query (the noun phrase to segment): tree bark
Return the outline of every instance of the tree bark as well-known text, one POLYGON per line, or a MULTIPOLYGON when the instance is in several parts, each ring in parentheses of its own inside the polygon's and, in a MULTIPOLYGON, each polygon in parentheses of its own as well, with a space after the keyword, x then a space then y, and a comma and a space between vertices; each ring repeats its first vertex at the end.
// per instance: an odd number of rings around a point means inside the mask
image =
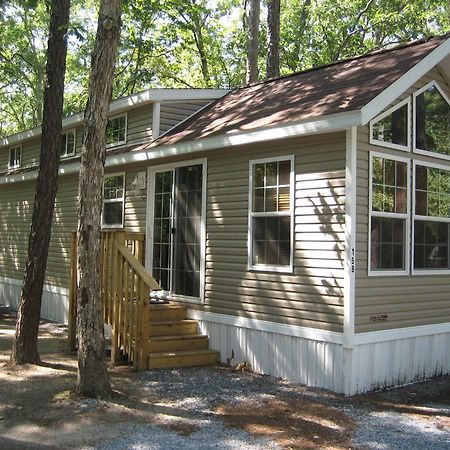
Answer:
POLYGON ((100 254, 102 195, 102 188, 106 150, 106 128, 121 23, 121 0, 101 0, 95 46, 93 54, 89 82, 89 94, 84 120, 84 130, 79 185, 78 226, 78 270, 79 274, 77 295, 78 365, 77 395, 87 397, 108 397, 111 392, 105 357, 100 278, 100 254))
POLYGON ((247 58, 247 79, 248 83, 252 83, 258 81, 258 65, 259 43, 260 5, 260 0, 249 0, 248 25, 248 35, 247 58))
POLYGON ((269 0, 267 7, 268 9, 267 21, 268 31, 268 48, 266 69, 267 71, 267 78, 274 78, 280 76, 279 64, 280 66, 279 57, 280 27, 280 0, 269 0))
POLYGON ((61 141, 64 83, 67 48, 67 31, 69 18, 70 0, 53 0, 51 4, 50 28, 47 53, 46 76, 46 84, 44 96, 42 134, 39 170, 30 231, 27 257, 15 335, 11 357, 11 362, 16 364, 35 363, 40 361, 37 345, 41 305, 51 231, 52 219, 57 189, 61 141))

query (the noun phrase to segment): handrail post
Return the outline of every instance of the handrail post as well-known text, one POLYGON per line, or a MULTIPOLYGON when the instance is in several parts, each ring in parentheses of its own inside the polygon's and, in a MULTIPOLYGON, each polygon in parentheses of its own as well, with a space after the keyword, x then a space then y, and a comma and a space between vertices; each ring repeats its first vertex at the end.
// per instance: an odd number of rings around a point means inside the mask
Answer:
POLYGON ((70 279, 69 300, 68 323, 68 346, 70 351, 76 350, 76 327, 77 305, 77 287, 78 283, 77 260, 77 231, 72 232, 71 249, 71 264, 70 279))
POLYGON ((120 340, 120 312, 122 300, 120 297, 122 295, 120 291, 121 282, 121 265, 119 259, 119 253, 117 249, 117 244, 124 242, 124 232, 119 232, 114 234, 113 240, 112 251, 113 293, 112 291, 113 306, 112 304, 113 311, 111 346, 111 360, 114 364, 120 362, 120 350, 119 346, 120 340))
POLYGON ((148 302, 150 289, 142 281, 142 288, 140 289, 142 297, 142 301, 141 308, 142 313, 140 319, 141 320, 140 327, 140 337, 138 359, 138 370, 147 370, 148 367, 147 360, 149 352, 148 353, 150 335, 149 337, 150 317, 150 308, 148 302))

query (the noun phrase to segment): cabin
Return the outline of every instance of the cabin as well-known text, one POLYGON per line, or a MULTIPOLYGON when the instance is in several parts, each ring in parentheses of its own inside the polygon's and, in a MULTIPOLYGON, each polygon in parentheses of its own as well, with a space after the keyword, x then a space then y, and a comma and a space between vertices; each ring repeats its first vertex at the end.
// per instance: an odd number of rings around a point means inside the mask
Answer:
MULTIPOLYGON (((189 362, 201 364, 216 360, 248 363, 253 371, 350 395, 450 373, 450 36, 435 37, 233 90, 151 90, 110 104, 102 222, 104 230, 102 271, 106 321, 113 327, 113 353, 126 352, 142 368, 188 365, 183 339, 197 356, 189 362)), ((31 130, 0 140, 0 205, 1 211, 0 302, 17 306, 25 256, 37 166, 40 130, 31 130)), ((59 185, 41 316, 66 323, 73 316, 76 204, 83 117, 78 115, 65 118, 59 185)))

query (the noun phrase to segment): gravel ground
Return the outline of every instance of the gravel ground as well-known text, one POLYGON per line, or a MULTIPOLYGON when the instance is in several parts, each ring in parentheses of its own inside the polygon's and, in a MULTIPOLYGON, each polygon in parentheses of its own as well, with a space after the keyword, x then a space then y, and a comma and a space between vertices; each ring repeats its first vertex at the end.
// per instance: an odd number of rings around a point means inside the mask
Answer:
MULTIPOLYGON (((14 368, 0 364, 0 448, 29 450, 42 449, 124 450, 232 449, 253 450, 281 449, 436 450, 450 450, 450 376, 444 377, 391 390, 348 398, 320 389, 309 388, 277 379, 223 367, 155 370, 137 373, 129 367, 111 367, 110 373, 115 395, 111 400, 78 399, 70 394, 76 379, 76 355, 64 353, 66 338, 64 326, 44 322, 40 328, 40 351, 45 365, 14 368)), ((15 322, 14 315, 0 315, 0 363, 7 363, 11 346, 15 322)))
MULTIPOLYGON (((243 404, 251 404, 253 408, 264 408, 268 401, 281 398, 309 402, 319 405, 325 405, 344 413, 356 423, 349 448, 383 450, 389 449, 408 450, 450 450, 450 405, 442 403, 403 405, 396 411, 377 409, 394 395, 398 406, 398 399, 415 393, 424 384, 418 384, 403 388, 404 394, 398 389, 368 396, 360 396, 347 399, 326 391, 308 388, 269 377, 220 369, 198 369, 172 369, 147 372, 140 375, 145 391, 160 399, 154 406, 177 410, 177 433, 171 432, 171 416, 162 419, 157 426, 123 424, 120 433, 121 437, 97 446, 85 447, 86 450, 146 449, 255 449, 308 448, 331 448, 328 443, 320 444, 321 436, 317 436, 316 446, 279 445, 274 436, 260 437, 234 426, 225 426, 222 417, 216 412, 219 405, 228 404, 234 409, 243 404), (180 433, 180 418, 186 427, 186 433, 180 433)), ((450 387, 449 378, 442 378, 446 385, 450 387)))

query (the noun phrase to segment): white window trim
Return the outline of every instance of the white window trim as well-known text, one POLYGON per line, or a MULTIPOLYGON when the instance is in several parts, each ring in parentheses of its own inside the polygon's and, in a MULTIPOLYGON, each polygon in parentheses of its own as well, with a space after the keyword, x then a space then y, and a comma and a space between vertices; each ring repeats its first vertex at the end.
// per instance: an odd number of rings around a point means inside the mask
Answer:
POLYGON ((108 118, 108 123, 113 120, 116 119, 123 117, 125 118, 125 139, 122 141, 120 141, 108 144, 106 146, 107 149, 118 146, 123 145, 127 143, 128 125, 128 114, 126 113, 123 113, 109 117, 108 118))
POLYGON ((146 227, 146 257, 145 266, 151 274, 153 270, 153 243, 154 239, 153 232, 154 206, 155 174, 158 172, 173 170, 178 167, 197 165, 203 165, 202 184, 202 189, 201 234, 200 238, 201 242, 200 249, 200 284, 199 289, 200 297, 196 297, 173 295, 172 299, 195 304, 205 303, 205 288, 206 266, 206 219, 207 197, 207 158, 200 158, 153 166, 148 168, 147 198, 146 227))
POLYGON ((71 152, 67 152, 67 140, 66 138, 65 145, 65 149, 66 153, 65 154, 60 156, 61 159, 67 159, 67 158, 75 156, 76 152, 76 130, 74 129, 62 133, 62 137, 63 139, 65 135, 72 134, 74 139, 74 143, 73 148, 71 152))
POLYGON ((248 270, 255 271, 271 272, 290 273, 294 273, 294 251, 295 247, 294 236, 294 207, 295 185, 295 159, 294 155, 283 156, 275 157, 251 160, 249 162, 249 180, 248 215, 248 270), (253 166, 257 164, 273 162, 280 162, 283 161, 290 161, 291 166, 290 175, 290 212, 283 212, 255 213, 252 211, 253 207, 253 166), (291 244, 290 251, 290 261, 289 265, 281 266, 265 265, 261 264, 253 265, 253 217, 268 217, 270 216, 274 217, 281 216, 289 216, 291 220, 290 229, 290 240, 291 244))
POLYGON ((411 150, 411 97, 409 96, 399 103, 393 106, 386 111, 376 117, 369 122, 369 140, 370 144, 388 148, 410 152, 411 150), (398 109, 399 109, 405 105, 407 105, 407 146, 402 145, 378 140, 373 138, 373 125, 386 117, 391 114, 398 109))
POLYGON ((126 172, 120 172, 118 173, 109 173, 104 175, 102 190, 102 214, 101 221, 103 229, 120 229, 124 228, 125 216, 125 209, 126 187, 126 172), (104 199, 104 183, 106 178, 112 177, 116 177, 118 176, 123 176, 123 195, 122 199, 104 199), (122 203, 122 224, 105 224, 104 222, 103 205, 106 203, 118 203, 121 201, 122 203))
POLYGON ((416 167, 417 165, 427 167, 444 170, 450 172, 450 167, 442 164, 433 163, 422 161, 413 161, 412 186, 412 220, 411 229, 412 227, 411 236, 412 236, 411 247, 412 260, 411 265, 411 275, 446 275, 450 274, 450 269, 414 269, 414 233, 415 219, 420 220, 436 222, 450 223, 450 218, 416 215, 415 212, 415 205, 416 167))
POLYGON ((411 217, 410 213, 411 197, 411 183, 410 170, 411 162, 410 158, 399 156, 395 156, 391 154, 371 151, 369 154, 369 209, 368 236, 368 276, 400 276, 409 275, 410 269, 411 237, 411 217), (407 213, 389 213, 372 211, 372 189, 373 167, 373 157, 378 157, 403 162, 407 164, 407 213), (405 265, 405 270, 390 270, 386 269, 374 270, 371 269, 371 242, 372 228, 371 230, 372 217, 381 217, 403 219, 405 220, 405 247, 404 251, 405 265))
POLYGON ((416 97, 418 96, 431 87, 435 87, 447 102, 450 107, 450 99, 444 91, 435 80, 433 80, 412 94, 413 100, 413 116, 412 120, 413 126, 413 137, 412 146, 413 152, 418 154, 430 156, 437 158, 446 160, 450 160, 450 155, 446 155, 421 149, 416 147, 416 97))
POLYGON ((18 145, 18 146, 11 147, 9 148, 8 159, 8 169, 16 169, 21 167, 22 165, 22 151, 23 153, 22 145, 18 145), (17 148, 19 151, 19 164, 12 165, 10 164, 11 158, 11 153, 14 149, 16 152, 17 148))

